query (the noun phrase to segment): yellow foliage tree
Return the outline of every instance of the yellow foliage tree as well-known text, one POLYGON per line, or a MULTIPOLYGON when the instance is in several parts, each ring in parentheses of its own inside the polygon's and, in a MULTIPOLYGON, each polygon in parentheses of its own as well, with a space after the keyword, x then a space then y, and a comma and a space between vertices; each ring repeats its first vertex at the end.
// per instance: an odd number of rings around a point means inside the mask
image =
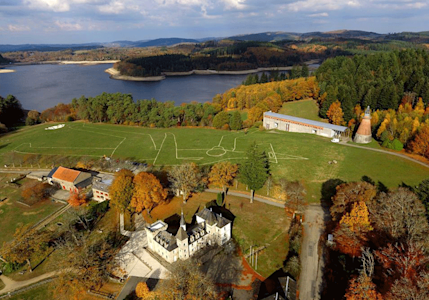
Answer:
POLYGON ((364 233, 373 230, 372 226, 370 225, 368 209, 364 201, 354 202, 352 209, 350 213, 346 213, 340 220, 340 224, 346 224, 350 230, 357 234, 360 233, 364 233))
POLYGON ((341 103, 337 100, 331 104, 326 114, 327 114, 330 123, 337 125, 342 125, 344 122, 343 115, 344 115, 341 107, 341 103))
POLYGON ((121 212, 125 211, 128 207, 130 203, 131 199, 133 195, 133 182, 134 174, 129 170, 125 169, 121 169, 120 171, 115 174, 115 178, 111 185, 109 189, 109 194, 111 199, 110 204, 121 212))
POLYGON ((153 174, 145 172, 141 172, 133 178, 134 190, 133 195, 130 203, 130 207, 135 208, 136 213, 139 213, 146 209, 150 211, 155 205, 164 202, 167 196, 167 192, 162 186, 160 182, 153 174))
POLYGON ((224 194, 226 191, 226 187, 230 185, 235 177, 237 176, 238 169, 238 165, 236 164, 232 164, 232 163, 228 161, 225 161, 217 163, 211 168, 211 170, 209 174, 209 181, 214 185, 222 187, 224 194))
POLYGON ((135 292, 137 297, 141 299, 150 299, 150 295, 151 293, 146 283, 147 282, 139 282, 136 287, 135 292))

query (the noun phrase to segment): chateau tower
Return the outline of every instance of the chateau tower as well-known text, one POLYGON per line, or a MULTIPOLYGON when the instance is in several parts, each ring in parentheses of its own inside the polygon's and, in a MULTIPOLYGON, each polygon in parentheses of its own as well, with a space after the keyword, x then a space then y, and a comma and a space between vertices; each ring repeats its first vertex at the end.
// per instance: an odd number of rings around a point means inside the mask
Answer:
POLYGON ((366 110, 363 118, 356 133, 354 138, 354 142, 357 143, 365 144, 370 143, 372 139, 371 128, 371 120, 370 107, 368 106, 366 110))

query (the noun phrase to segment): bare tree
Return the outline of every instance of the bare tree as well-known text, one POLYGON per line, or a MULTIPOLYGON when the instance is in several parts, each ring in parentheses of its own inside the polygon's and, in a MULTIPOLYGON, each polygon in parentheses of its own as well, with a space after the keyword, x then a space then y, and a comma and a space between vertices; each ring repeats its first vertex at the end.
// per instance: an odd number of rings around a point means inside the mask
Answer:
POLYGON ((183 196, 183 200, 185 203, 187 199, 192 191, 193 191, 202 183, 203 179, 198 167, 195 163, 184 163, 184 164, 172 167, 168 174, 168 178, 171 184, 171 188, 175 191, 179 191, 183 196))

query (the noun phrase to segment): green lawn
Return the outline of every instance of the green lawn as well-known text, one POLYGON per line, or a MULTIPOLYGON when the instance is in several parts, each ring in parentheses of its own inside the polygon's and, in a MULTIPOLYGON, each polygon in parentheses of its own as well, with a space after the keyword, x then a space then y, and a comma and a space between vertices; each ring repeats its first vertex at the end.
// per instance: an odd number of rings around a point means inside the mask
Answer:
POLYGON ((21 192, 21 188, 11 185, 7 185, 5 182, 11 178, 17 177, 17 174, 0 174, 0 199, 6 198, 8 199, 0 204, 0 226, 1 230, 0 239, 0 248, 3 243, 11 240, 16 229, 21 225, 34 224, 61 207, 63 204, 57 204, 47 201, 33 205, 31 208, 15 202, 20 199, 21 192))
POLYGON ((5 299, 12 300, 29 300, 27 299, 36 300, 40 300, 53 299, 53 294, 51 289, 50 288, 50 284, 44 284, 39 286, 22 293, 20 293, 11 297, 5 299))
POLYGON ((157 167, 180 164, 187 161, 193 161, 201 165, 208 165, 225 160, 240 163, 245 157, 245 151, 251 143, 256 142, 268 155, 272 174, 275 179, 302 180, 307 187, 309 201, 318 201, 320 197, 320 189, 323 183, 329 179, 338 178, 346 181, 359 180, 364 174, 376 181, 380 181, 389 187, 394 187, 403 182, 414 185, 429 177, 429 169, 404 159, 381 153, 331 143, 330 139, 314 135, 274 131, 261 131, 253 129, 248 132, 234 132, 201 128, 180 128, 158 129, 102 124, 92 124, 79 122, 67 123, 65 128, 55 131, 44 131, 46 125, 29 128, 0 138, 0 153, 6 159, 14 149, 18 153, 73 155, 94 155, 100 157, 104 155, 130 159, 153 164, 157 167), (332 160, 337 160, 338 164, 328 164, 332 160))
POLYGON ((293 101, 289 102, 285 102, 279 112, 280 114, 284 114, 299 117, 317 121, 327 122, 328 121, 319 117, 319 108, 315 100, 311 99, 305 99, 307 100, 293 101))

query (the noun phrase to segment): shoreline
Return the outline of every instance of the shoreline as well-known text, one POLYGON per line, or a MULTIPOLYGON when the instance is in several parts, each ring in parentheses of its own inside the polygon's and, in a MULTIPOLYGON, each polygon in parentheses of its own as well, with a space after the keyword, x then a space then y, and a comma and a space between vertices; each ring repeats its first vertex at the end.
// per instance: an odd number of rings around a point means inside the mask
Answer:
POLYGON ((165 79, 167 77, 163 76, 159 76, 143 77, 137 77, 122 75, 120 75, 120 72, 112 67, 105 70, 106 73, 110 74, 110 79, 129 81, 148 82, 160 81, 165 79))
MULTIPOLYGON (((122 75, 119 74, 121 73, 112 67, 104 71, 112 76, 109 77, 112 79, 128 81, 149 81, 147 82, 156 81, 160 81, 166 79, 166 77, 175 76, 205 75, 247 75, 261 72, 270 71, 290 71, 294 66, 288 66, 286 67, 263 67, 255 69, 236 71, 227 71, 205 70, 195 70, 184 72, 162 72, 162 75, 158 76, 142 77, 137 77, 122 75)), ((319 60, 312 60, 304 63, 308 65, 319 63, 319 60)), ((308 69, 313 70, 318 69, 311 67, 308 69)))

